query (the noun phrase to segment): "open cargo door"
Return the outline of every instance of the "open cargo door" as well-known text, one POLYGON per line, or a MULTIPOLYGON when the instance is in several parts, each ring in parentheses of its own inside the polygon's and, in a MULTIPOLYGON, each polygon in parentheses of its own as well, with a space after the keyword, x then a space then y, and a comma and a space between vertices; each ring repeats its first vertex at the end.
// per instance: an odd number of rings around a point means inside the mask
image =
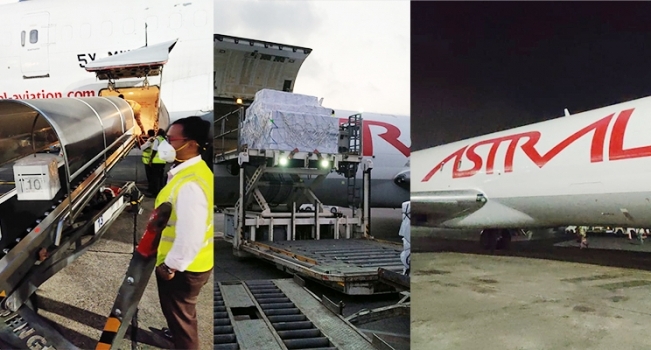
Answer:
POLYGON ((88 71, 95 73, 99 80, 107 80, 108 84, 107 88, 100 90, 99 95, 103 97, 123 95, 126 100, 136 101, 141 108, 135 108, 134 117, 138 126, 135 130, 135 134, 146 134, 147 130, 152 129, 156 131, 160 128, 165 129, 169 126, 169 115, 160 99, 163 67, 169 59, 169 54, 176 44, 178 39, 143 47, 134 50, 100 59, 90 63, 84 68, 88 71), (150 83, 149 78, 158 77, 157 82, 150 83), (130 80, 129 81, 117 83, 116 80, 130 80))

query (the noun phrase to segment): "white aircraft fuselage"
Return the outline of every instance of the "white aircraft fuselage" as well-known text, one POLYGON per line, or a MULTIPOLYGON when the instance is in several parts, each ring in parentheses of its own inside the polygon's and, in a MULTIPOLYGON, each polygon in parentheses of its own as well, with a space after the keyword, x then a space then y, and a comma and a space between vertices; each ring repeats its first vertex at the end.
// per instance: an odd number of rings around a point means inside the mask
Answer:
POLYGON ((633 227, 651 227, 651 191, 649 185, 651 170, 651 97, 640 99, 521 127, 414 152, 412 166, 415 182, 411 185, 412 221, 426 222, 428 226, 451 228, 542 228, 572 225, 599 225, 633 227))
MULTIPOLYGON (((98 80, 94 74, 88 72, 83 68, 90 62, 145 46, 178 39, 164 68, 162 77, 151 77, 149 83, 161 86, 161 97, 170 114, 170 121, 193 115, 204 115, 212 111, 212 2, 205 0, 184 1, 122 0, 107 2, 105 6, 78 0, 63 1, 32 0, 0 5, 0 98, 11 99, 27 99, 98 96, 99 90, 107 87, 107 82, 98 80)), ((116 85, 140 83, 143 79, 118 80, 116 85)))

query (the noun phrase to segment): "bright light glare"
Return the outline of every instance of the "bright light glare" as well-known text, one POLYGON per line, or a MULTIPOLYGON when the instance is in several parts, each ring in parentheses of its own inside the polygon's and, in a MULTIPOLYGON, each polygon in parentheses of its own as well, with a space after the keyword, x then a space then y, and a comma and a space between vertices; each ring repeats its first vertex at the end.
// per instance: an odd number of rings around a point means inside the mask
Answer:
POLYGON ((288 159, 285 157, 281 157, 279 160, 279 164, 282 166, 286 166, 288 163, 288 159))
POLYGON ((325 159, 322 159, 321 161, 321 165, 323 168, 327 168, 331 165, 330 164, 329 160, 325 159))

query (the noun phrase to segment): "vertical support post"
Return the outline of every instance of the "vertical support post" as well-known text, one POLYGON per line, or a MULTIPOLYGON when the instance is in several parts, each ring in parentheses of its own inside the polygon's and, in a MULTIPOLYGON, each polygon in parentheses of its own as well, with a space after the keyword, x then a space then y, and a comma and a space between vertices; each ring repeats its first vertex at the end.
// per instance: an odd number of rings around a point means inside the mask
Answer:
POLYGON ((334 235, 334 239, 339 239, 340 233, 339 234, 340 224, 340 219, 341 218, 337 217, 335 219, 334 235))
POLYGON ((274 218, 272 217, 270 217, 269 222, 270 222, 269 227, 269 240, 270 242, 274 242, 274 218))
POLYGON ((364 159, 363 178, 363 204, 362 202, 363 210, 363 216, 362 220, 363 224, 363 234, 366 238, 370 237, 370 192, 371 188, 370 184, 371 178, 371 171, 373 167, 372 159, 364 159))
POLYGON ((291 221, 290 225, 291 233, 291 239, 292 241, 296 240, 296 215, 295 217, 296 211, 296 202, 292 202, 291 221))
POLYGON ((245 174, 244 163, 249 159, 246 155, 242 153, 238 154, 239 174, 239 203, 237 209, 237 230, 235 240, 235 248, 239 250, 243 240, 244 240, 244 235, 245 219, 244 214, 245 198, 245 174))
POLYGON ((315 201, 314 204, 315 212, 314 210, 315 216, 315 231, 316 229, 315 236, 316 240, 319 240, 320 238, 320 230, 319 217, 319 213, 321 209, 321 206, 320 206, 318 201, 315 201))
POLYGON ((244 113, 244 107, 240 105, 238 116, 238 125, 237 142, 237 146, 238 152, 242 152, 241 141, 241 136, 242 124, 245 116, 244 113))

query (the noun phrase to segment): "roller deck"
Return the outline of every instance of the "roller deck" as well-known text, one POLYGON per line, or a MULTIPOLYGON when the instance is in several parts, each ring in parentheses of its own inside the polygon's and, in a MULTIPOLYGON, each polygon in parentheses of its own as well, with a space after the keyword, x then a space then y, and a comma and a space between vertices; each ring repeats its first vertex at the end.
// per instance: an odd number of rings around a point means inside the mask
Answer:
POLYGON ((214 349, 267 349, 271 350, 292 349, 324 349, 358 350, 375 349, 371 340, 360 332, 341 316, 333 312, 318 298, 302 286, 302 280, 296 277, 292 279, 222 282, 217 284, 215 289, 214 310, 214 349))
POLYGON ((273 263, 279 268, 290 273, 295 273, 309 277, 332 288, 349 295, 360 294, 364 295, 386 292, 395 292, 394 288, 380 282, 378 278, 378 269, 381 268, 398 273, 402 273, 403 265, 400 259, 401 246, 390 242, 385 242, 364 238, 357 239, 331 239, 264 242, 251 242, 242 246, 246 252, 273 263))

